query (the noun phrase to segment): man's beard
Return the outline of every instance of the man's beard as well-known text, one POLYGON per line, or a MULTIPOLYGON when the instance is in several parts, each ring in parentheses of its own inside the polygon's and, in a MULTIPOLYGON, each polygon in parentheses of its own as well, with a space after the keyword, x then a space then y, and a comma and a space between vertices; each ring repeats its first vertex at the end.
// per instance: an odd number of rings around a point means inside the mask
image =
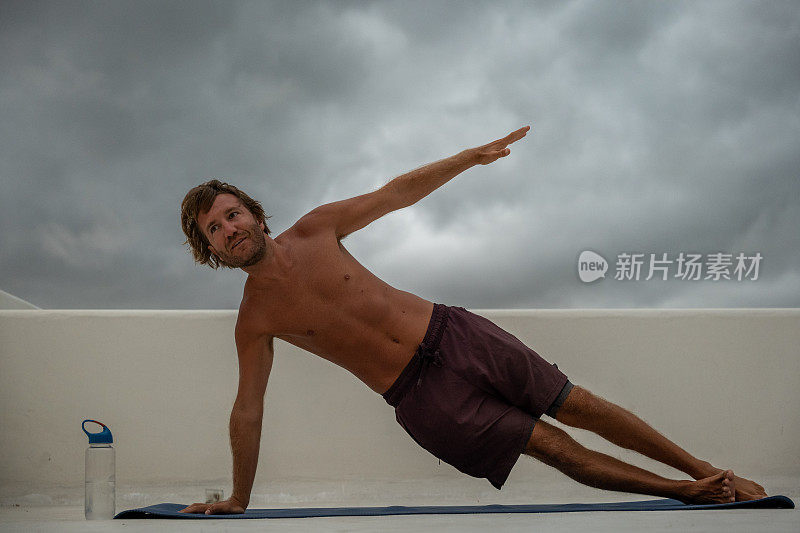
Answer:
POLYGON ((250 234, 237 248, 230 252, 225 252, 224 256, 218 254, 218 260, 221 265, 232 269, 247 267, 257 263, 262 260, 266 252, 266 242, 263 231, 258 225, 253 225, 250 229, 250 234), (236 255, 237 249, 249 245, 252 249, 248 255, 236 255))

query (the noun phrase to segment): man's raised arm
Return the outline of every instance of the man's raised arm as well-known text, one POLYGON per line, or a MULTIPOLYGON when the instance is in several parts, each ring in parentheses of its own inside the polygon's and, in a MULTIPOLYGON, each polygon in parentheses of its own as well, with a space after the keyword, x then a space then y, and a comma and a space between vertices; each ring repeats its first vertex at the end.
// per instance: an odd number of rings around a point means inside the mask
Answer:
POLYGON ((348 199, 323 205, 311 211, 297 222, 302 225, 329 226, 334 229, 337 239, 343 238, 347 235, 364 227, 373 221, 388 213, 414 204, 444 184, 457 175, 478 164, 486 165, 510 154, 509 145, 523 138, 531 127, 526 126, 504 137, 481 146, 465 150, 453 156, 424 166, 395 178, 376 191, 348 199))
POLYGON ((453 156, 424 166, 400 176, 387 183, 384 187, 390 191, 400 204, 400 208, 412 205, 443 185, 457 175, 478 164, 486 165, 510 154, 510 150, 507 146, 525 136, 530 127, 526 126, 502 138, 482 146, 465 150, 453 156))

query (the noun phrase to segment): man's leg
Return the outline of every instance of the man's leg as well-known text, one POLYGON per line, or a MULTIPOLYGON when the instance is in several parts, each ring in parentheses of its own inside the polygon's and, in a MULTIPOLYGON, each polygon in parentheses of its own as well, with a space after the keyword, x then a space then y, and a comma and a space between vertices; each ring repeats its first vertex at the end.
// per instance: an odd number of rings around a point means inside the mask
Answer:
POLYGON ((525 453, 557 469, 579 482, 599 489, 635 493, 672 498, 688 503, 722 503, 734 501, 734 488, 733 472, 729 470, 698 481, 680 480, 670 480, 607 455, 585 448, 562 430, 541 420, 537 420, 531 437, 525 449, 525 453))
MULTIPOLYGON (((696 480, 707 478, 722 471, 706 461, 699 460, 671 441, 631 412, 598 396, 579 386, 575 386, 557 412, 556 420, 570 426, 588 430, 623 448, 630 449, 689 474, 696 480)), ((737 502, 762 498, 768 496, 761 485, 747 479, 736 477, 737 502)))

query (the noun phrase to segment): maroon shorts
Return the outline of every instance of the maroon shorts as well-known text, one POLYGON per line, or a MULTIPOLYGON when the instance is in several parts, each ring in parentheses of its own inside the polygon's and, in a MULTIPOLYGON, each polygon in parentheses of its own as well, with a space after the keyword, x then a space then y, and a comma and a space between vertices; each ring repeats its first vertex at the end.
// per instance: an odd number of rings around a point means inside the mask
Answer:
POLYGON ((495 488, 501 488, 531 436, 536 420, 546 412, 552 417, 571 389, 568 377, 515 337, 484 317, 472 313, 463 308, 434 304, 433 314, 423 341, 414 356, 383 397, 395 410, 397 421, 416 442, 435 456, 468 475, 488 479, 495 488))

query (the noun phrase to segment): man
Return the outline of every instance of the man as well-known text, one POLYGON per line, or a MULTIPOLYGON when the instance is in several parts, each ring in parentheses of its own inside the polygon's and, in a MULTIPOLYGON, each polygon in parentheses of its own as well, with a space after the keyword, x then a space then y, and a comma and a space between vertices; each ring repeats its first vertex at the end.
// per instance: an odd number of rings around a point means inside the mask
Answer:
POLYGON ((248 505, 258 459, 264 398, 273 358, 273 341, 276 337, 326 359, 350 371, 395 408, 397 420, 419 445, 468 475, 486 478, 499 490, 522 452, 553 466, 579 482, 602 489, 674 498, 689 503, 712 503, 766 498, 764 487, 693 457, 633 414, 571 383, 559 369, 490 321, 461 308, 436 304, 388 285, 357 262, 340 242, 344 237, 388 213, 412 205, 472 166, 489 164, 510 154, 509 145, 525 137, 530 127, 524 127, 503 138, 428 165, 398 177, 374 192, 317 207, 273 240, 261 205, 235 187, 213 180, 191 189, 182 202, 181 222, 197 263, 241 269, 248 273, 235 330, 240 375, 237 395, 230 417, 230 434, 233 458, 233 494, 228 500, 212 504, 195 503, 182 512, 242 513, 248 505), (539 419, 545 413, 565 424, 595 432, 614 443, 674 467, 692 476, 696 481, 667 479, 579 445, 564 431, 539 419))

